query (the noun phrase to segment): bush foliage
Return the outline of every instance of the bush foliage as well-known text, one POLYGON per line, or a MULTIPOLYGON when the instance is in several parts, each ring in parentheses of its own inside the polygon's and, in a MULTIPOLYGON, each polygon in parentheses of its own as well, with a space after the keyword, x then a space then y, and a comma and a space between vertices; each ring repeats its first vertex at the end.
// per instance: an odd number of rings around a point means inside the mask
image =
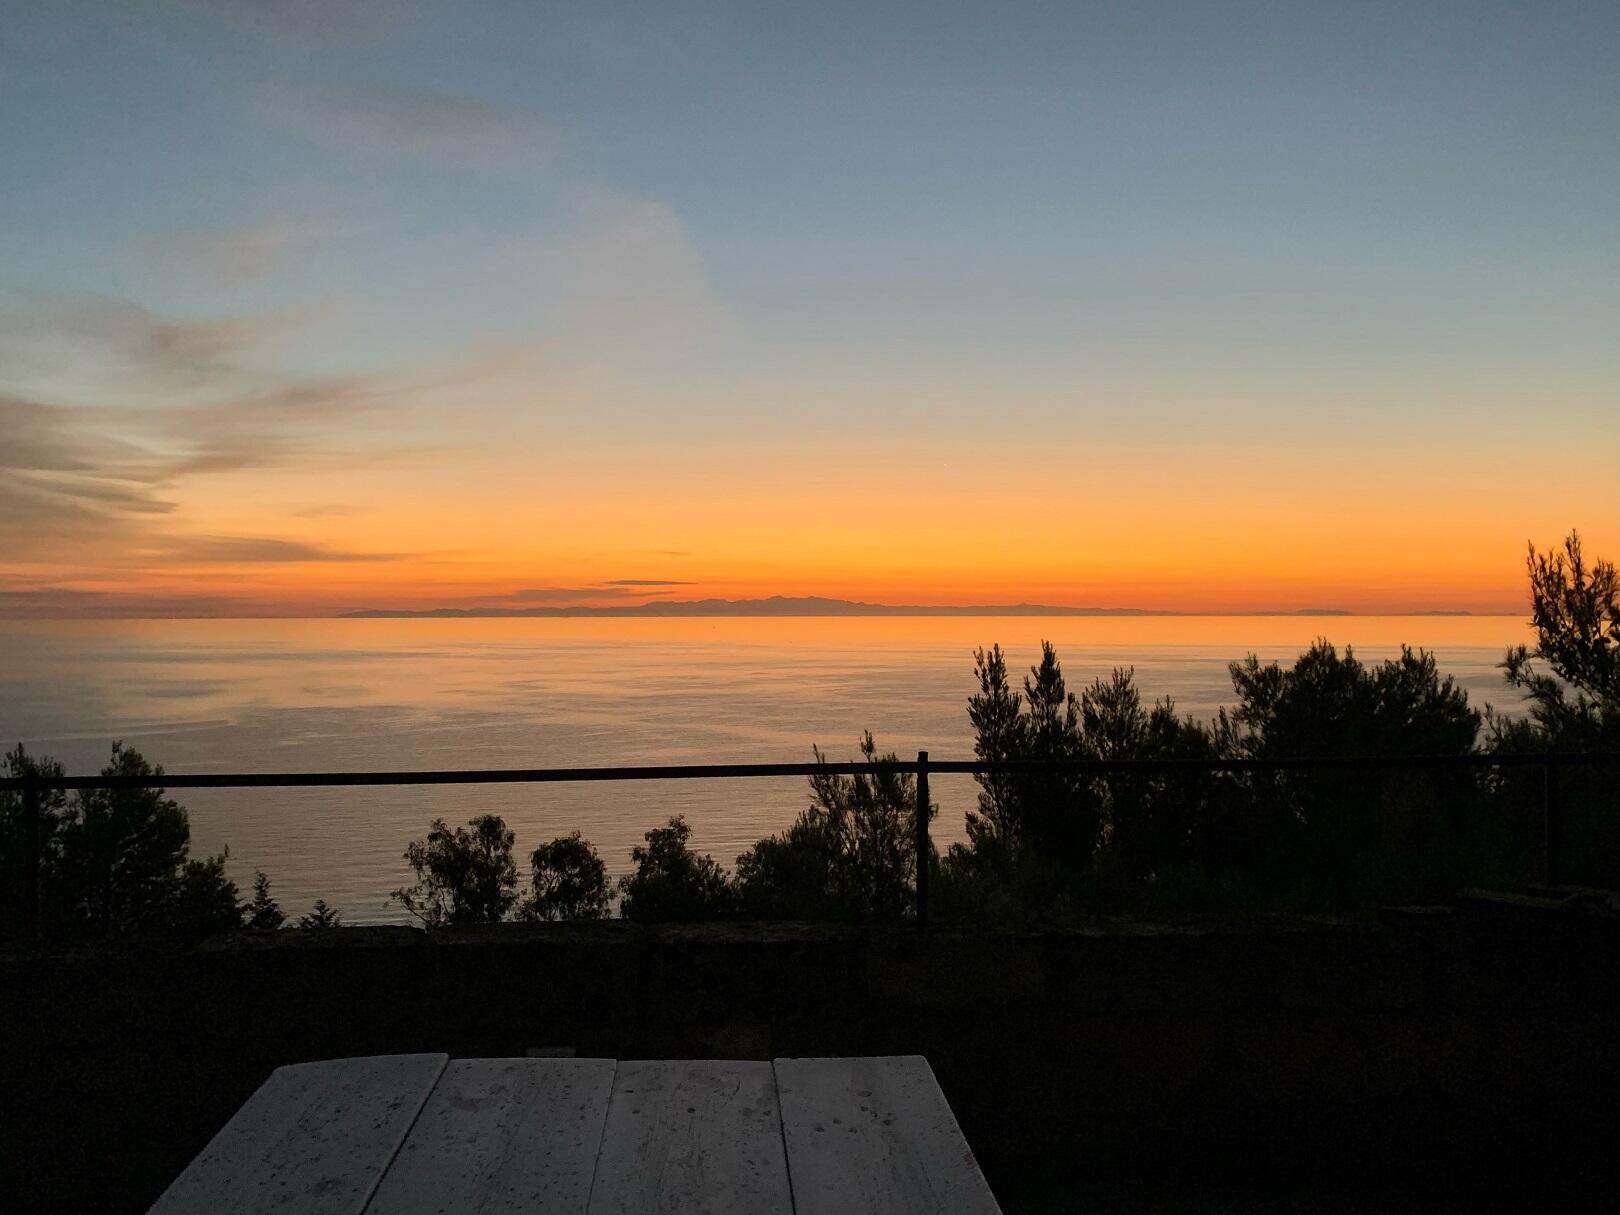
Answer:
POLYGON ((531 884, 520 910, 521 918, 539 921, 601 918, 607 914, 611 899, 605 864, 589 843, 577 832, 538 846, 531 855, 531 884))
MULTIPOLYGON (((40 796, 38 875, 38 919, 46 939, 71 942, 121 935, 169 936, 189 940, 239 926, 241 917, 236 888, 225 874, 225 854, 199 859, 189 857, 190 829, 186 811, 159 788, 48 792, 40 796)), ((21 793, 0 792, 0 872, 4 873, 8 915, 0 931, 16 936, 27 922, 27 829, 21 793)), ((135 750, 115 742, 101 776, 161 779, 162 769, 153 767, 135 750)), ((14 778, 63 776, 62 766, 49 759, 34 759, 20 745, 5 757, 5 774, 14 778)))
POLYGON ((735 890, 727 872, 709 855, 697 855, 689 849, 690 828, 682 816, 671 817, 665 825, 646 832, 644 845, 632 848, 631 857, 636 870, 620 879, 621 913, 627 919, 645 921, 684 921, 726 918, 734 913, 736 906, 735 890))

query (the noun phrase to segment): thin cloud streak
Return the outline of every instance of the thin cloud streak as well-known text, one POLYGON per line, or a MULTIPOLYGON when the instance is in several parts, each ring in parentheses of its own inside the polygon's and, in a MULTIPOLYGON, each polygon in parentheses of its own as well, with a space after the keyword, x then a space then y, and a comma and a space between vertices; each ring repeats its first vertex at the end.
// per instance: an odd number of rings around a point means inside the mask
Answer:
POLYGON ((0 378, 0 539, 9 563, 56 565, 71 561, 110 570, 152 569, 168 564, 274 564, 393 561, 404 554, 274 535, 192 534, 174 521, 195 479, 293 466, 306 472, 339 461, 346 470, 396 459, 412 449, 378 444, 365 425, 366 416, 388 404, 395 415, 413 387, 406 376, 376 373, 289 380, 246 370, 241 357, 266 336, 289 325, 289 314, 244 315, 211 322, 173 322, 122 300, 60 294, 36 299, 32 312, 11 307, 0 313, 0 354, 17 354, 0 378), (111 388, 69 377, 65 402, 17 390, 17 381, 55 380, 53 365, 73 355, 117 375, 111 388))
POLYGON ((574 587, 557 586, 525 588, 513 591, 509 595, 481 597, 485 601, 493 599, 504 599, 517 602, 558 604, 586 602, 599 599, 645 598, 668 594, 668 591, 646 590, 646 586, 659 584, 614 582, 574 587))
POLYGON ((190 535, 142 550, 140 555, 171 563, 224 564, 266 564, 398 561, 414 554, 352 551, 314 543, 266 537, 215 535, 190 535))
POLYGON ((6 367, 5 382, 12 389, 43 394, 45 385, 65 386, 69 393, 89 392, 131 403, 171 403, 177 394, 245 392, 263 376, 250 368, 247 361, 314 323, 325 310, 307 307, 184 320, 165 318, 134 302, 86 292, 15 293, 0 310, 0 363, 6 367))

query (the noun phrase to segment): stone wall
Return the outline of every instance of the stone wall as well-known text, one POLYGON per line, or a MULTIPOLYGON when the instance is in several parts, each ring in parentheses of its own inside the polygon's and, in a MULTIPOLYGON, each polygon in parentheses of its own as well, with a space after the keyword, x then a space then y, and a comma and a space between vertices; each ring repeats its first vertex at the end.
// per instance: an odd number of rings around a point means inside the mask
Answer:
POLYGON ((136 948, 0 960, 0 1017, 7 1058, 0 1078, 0 1176, 27 1208, 141 1210, 277 1064, 314 1058, 429 1049, 460 1055, 518 1055, 537 1047, 619 1058, 921 1053, 929 1058, 987 1172, 1001 1191, 1108 1184, 1232 1181, 1498 1185, 1510 1177, 1542 1187, 1611 1171, 1620 1091, 1620 923, 1603 917, 1453 911, 1389 916, 1383 922, 1301 919, 1106 927, 1079 933, 1019 936, 746 924, 650 928, 621 923, 511 926, 428 935, 407 928, 244 934, 187 951, 136 948))

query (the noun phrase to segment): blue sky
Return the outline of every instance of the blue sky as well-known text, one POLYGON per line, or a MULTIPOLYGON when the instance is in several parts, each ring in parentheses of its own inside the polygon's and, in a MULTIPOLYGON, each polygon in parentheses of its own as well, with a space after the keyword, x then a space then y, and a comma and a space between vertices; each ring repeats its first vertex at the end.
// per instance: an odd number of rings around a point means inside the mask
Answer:
MULTIPOLYGON (((460 548, 466 590, 521 562, 572 586, 585 549, 676 546, 667 533, 643 546, 617 509, 636 492, 683 503, 691 551, 714 554, 692 581, 727 587, 828 588, 833 561, 775 562, 768 537, 726 533, 726 520, 757 509, 756 464, 772 459, 807 496, 816 476, 795 443, 859 433, 863 475, 896 468, 923 500, 947 501, 970 461, 1064 481, 1062 507, 1084 518, 1104 492, 1188 499, 1197 473, 1249 457, 1308 466, 1307 485, 1341 485, 1352 509, 1314 500, 1301 509, 1360 561, 1410 523, 1449 535, 1460 525, 1445 497, 1478 498, 1472 601, 1502 602, 1526 535, 1549 543, 1571 523, 1614 537, 1620 340, 1620 7, 1612 4, 328 4, 144 0, 118 5, 11 2, 0 44, 0 393, 16 451, 51 446, 53 458, 13 457, 13 524, 58 544, 90 526, 124 539, 91 560, 16 560, 0 574, 18 592, 192 584, 217 568, 175 563, 196 535, 294 541, 330 553, 353 539, 308 523, 326 504, 285 468, 316 453, 366 460, 347 519, 422 491, 409 451, 434 452, 457 510, 525 513, 535 531, 592 533, 588 543, 460 548), (555 461, 553 498, 524 497, 514 452, 555 461), (325 393, 334 404, 243 420, 232 404, 325 393), (1355 510, 1367 465, 1388 466, 1383 498, 1405 497, 1406 511, 1355 510), (1160 456, 1137 480, 1095 469, 1160 456), (146 495, 145 507, 109 508, 109 488, 146 495), (109 464, 109 450, 140 451, 140 472, 109 464), (931 480, 905 461, 955 470, 931 480)), ((982 591, 1034 584, 1083 595, 1118 546, 1067 566, 1025 562, 982 591)), ((1277 519, 1292 499, 1251 469, 1229 487, 1244 520, 1277 519)), ((943 544, 874 496, 859 516, 891 546, 943 544)), ((1213 605, 1232 591, 1131 566, 1145 591, 1213 605)), ((939 548, 909 583, 944 594, 971 589, 939 548)), ((369 552, 412 548, 375 519, 360 529, 369 552)), ((834 536, 854 518, 814 509, 802 527, 834 536)), ((421 570, 367 563, 371 575, 425 588, 421 570)), ((263 596, 297 571, 255 567, 263 596)), ((1267 595, 1331 593, 1321 579, 1267 595)), ((1464 589, 1451 570, 1433 593, 1464 589)))

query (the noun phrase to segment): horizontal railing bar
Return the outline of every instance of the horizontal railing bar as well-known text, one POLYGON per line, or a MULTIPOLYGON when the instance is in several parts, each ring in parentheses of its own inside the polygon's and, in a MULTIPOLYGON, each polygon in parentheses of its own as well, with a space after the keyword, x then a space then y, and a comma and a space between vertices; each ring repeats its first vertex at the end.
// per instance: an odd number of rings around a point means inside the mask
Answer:
POLYGON ((1199 759, 1036 761, 930 761, 927 768, 934 773, 1006 773, 1073 770, 1084 774, 1259 771, 1285 770, 1461 767, 1468 768, 1515 767, 1539 768, 1551 763, 1563 766, 1596 766, 1620 763, 1620 753, 1602 752, 1556 753, 1497 754, 1473 753, 1458 755, 1374 756, 1246 757, 1199 759))
MULTIPOLYGON (((921 766, 915 759, 891 762, 771 763, 414 771, 164 774, 147 777, 123 776, 0 777, 0 791, 19 791, 29 787, 45 791, 93 789, 315 787, 540 783, 794 777, 918 772, 921 766)), ((1511 767, 1620 765, 1620 752, 1553 753, 1494 755, 1483 753, 1442 756, 1343 756, 1138 760, 1031 761, 929 760, 928 773, 979 775, 1070 772, 1081 775, 1207 773, 1252 771, 1511 767)))
MULTIPOLYGON (((914 760, 890 765, 862 763, 827 764, 660 765, 574 768, 214 774, 164 774, 160 777, 37 777, 36 786, 43 789, 261 787, 547 783, 633 780, 656 780, 802 776, 817 771, 846 774, 877 769, 915 769, 914 760)), ((0 780, 0 789, 23 786, 22 778, 0 780)))

